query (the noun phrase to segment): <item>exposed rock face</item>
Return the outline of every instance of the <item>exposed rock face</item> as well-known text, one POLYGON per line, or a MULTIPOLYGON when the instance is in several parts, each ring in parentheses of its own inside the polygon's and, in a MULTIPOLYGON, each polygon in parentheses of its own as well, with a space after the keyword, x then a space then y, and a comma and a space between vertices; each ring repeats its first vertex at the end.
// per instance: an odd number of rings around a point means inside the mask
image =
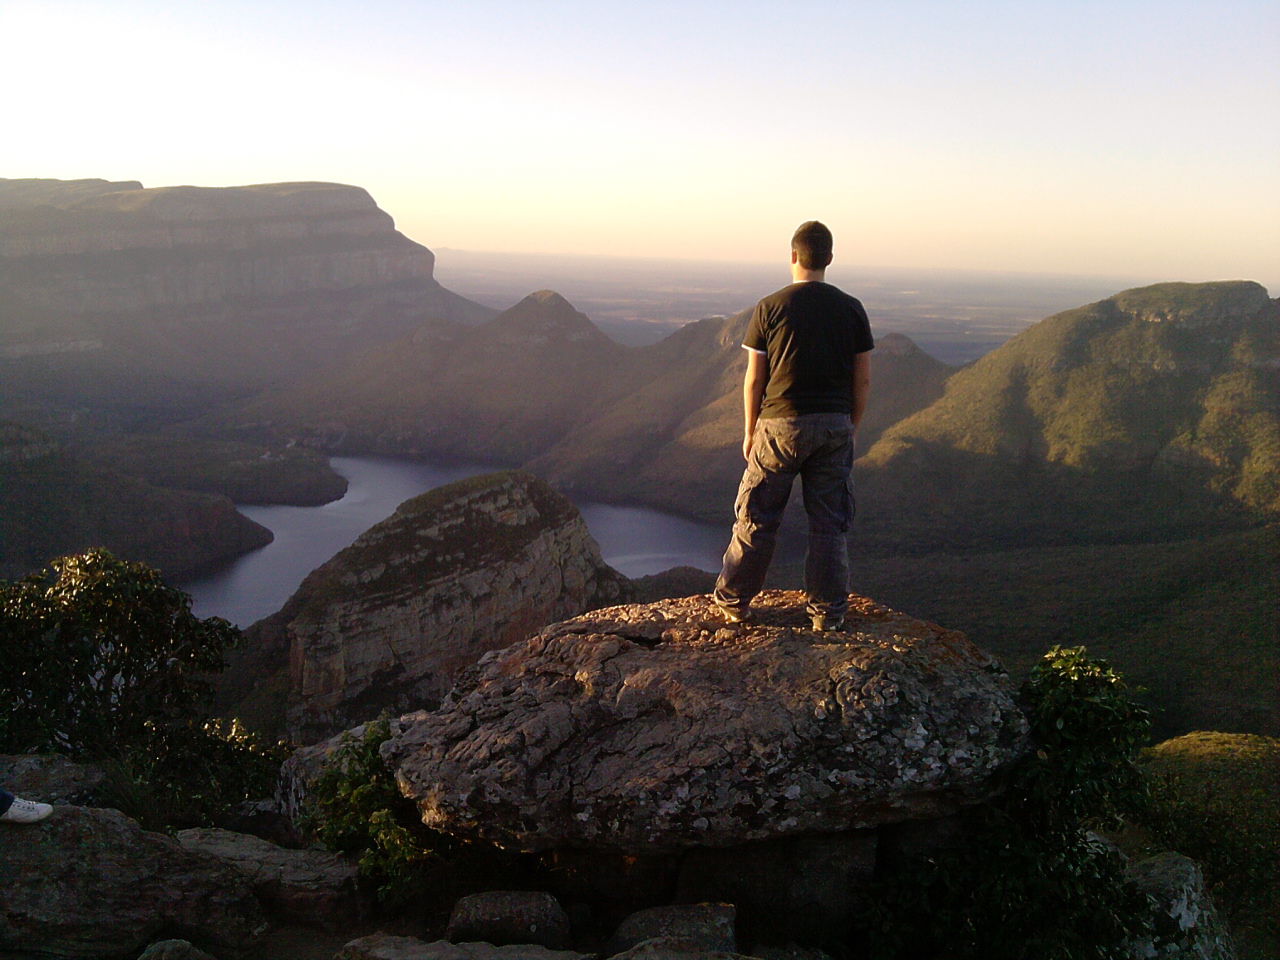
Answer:
POLYGON ((75 807, 57 807, 52 818, 31 827, 5 829, 0 867, 0 951, 15 950, 63 958, 133 956, 159 935, 178 931, 218 953, 222 949, 237 952, 251 945, 265 928, 260 908, 247 879, 212 855, 188 851, 170 837, 145 831, 118 811, 75 807))
POLYGON ((0 374, 6 393, 30 401, 97 407, 126 398, 147 415, 156 403, 200 413, 190 388, 197 386, 216 399, 323 367, 432 323, 446 326, 480 322, 494 312, 445 290, 433 279, 434 254, 396 231, 392 220, 362 188, 328 183, 287 183, 225 188, 169 187, 146 189, 136 182, 0 180, 0 299, 9 321, 0 333, 0 374))
POLYGON ((81 181, 59 189, 57 181, 0 181, 0 202, 5 202, 5 216, 0 222, 0 260, 20 296, 30 305, 71 313, 131 311, 214 302, 231 298, 277 297, 315 289, 336 289, 402 280, 431 280, 434 254, 395 232, 392 221, 363 189, 331 183, 281 183, 229 188, 168 187, 145 189, 136 183, 103 184, 102 192, 90 192, 81 181))
POLYGON ((76 763, 60 755, 0 755, 0 786, 29 800, 59 804, 80 804, 92 799, 107 777, 105 771, 98 766, 76 763))
POLYGON ((382 748, 405 792, 417 800, 426 823, 436 829, 528 851, 561 847, 651 853, 866 827, 908 819, 940 816, 993 793, 993 776, 1026 749, 1026 727, 1003 669, 959 634, 856 598, 844 633, 816 634, 808 628, 799 593, 767 592, 758 599, 761 616, 756 625, 727 627, 705 596, 599 610, 545 629, 528 640, 487 656, 462 676, 440 709, 410 717, 382 748))
POLYGON ((606 565, 574 505, 530 474, 500 472, 449 485, 405 502, 394 513, 310 575, 274 622, 283 629, 289 644, 290 698, 288 712, 290 734, 309 743, 378 714, 382 709, 402 710, 440 700, 458 671, 487 652, 522 639, 546 624, 620 598, 627 580, 606 565))
POLYGON ((1151 898, 1154 910, 1155 930, 1152 939, 1132 944, 1130 948, 1134 960, 1150 960, 1154 958, 1180 958, 1184 960, 1235 960, 1236 954, 1233 941, 1218 917, 1216 909, 1205 887, 1201 869, 1193 860, 1174 852, 1167 852, 1127 865, 1126 879, 1151 898))

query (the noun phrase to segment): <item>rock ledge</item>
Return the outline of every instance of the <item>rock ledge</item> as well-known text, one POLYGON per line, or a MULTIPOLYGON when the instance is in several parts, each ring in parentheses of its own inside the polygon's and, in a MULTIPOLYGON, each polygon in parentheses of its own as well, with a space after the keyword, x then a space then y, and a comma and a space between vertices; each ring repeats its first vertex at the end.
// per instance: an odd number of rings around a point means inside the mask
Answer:
POLYGON ((429 827, 518 849, 581 848, 653 853, 821 832, 837 832, 902 820, 942 816, 995 792, 994 774, 1026 750, 1027 728, 1002 667, 960 634, 854 597, 844 632, 821 634, 810 631, 799 593, 770 591, 757 598, 757 623, 727 626, 705 596, 601 609, 546 628, 524 642, 490 654, 464 673, 440 709, 407 717, 383 749, 405 793, 416 800, 429 827))

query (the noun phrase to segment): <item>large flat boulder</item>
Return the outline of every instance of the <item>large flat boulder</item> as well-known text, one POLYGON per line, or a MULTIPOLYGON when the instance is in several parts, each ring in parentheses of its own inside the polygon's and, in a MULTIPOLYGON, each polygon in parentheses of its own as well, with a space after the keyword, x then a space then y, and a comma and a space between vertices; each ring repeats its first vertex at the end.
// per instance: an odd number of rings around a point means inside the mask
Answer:
POLYGON ((250 882, 240 872, 210 854, 186 849, 167 835, 144 831, 137 823, 115 810, 60 806, 49 819, 28 827, 0 826, 0 954, 16 950, 58 958, 92 958, 133 956, 158 937, 176 932, 216 952, 238 953, 253 944, 266 927, 250 882))
POLYGON ((818 634, 809 629, 800 593, 770 591, 757 598, 758 622, 728 627, 705 596, 606 608, 546 628, 529 639, 488 655, 462 675, 440 708, 404 718, 382 751, 429 827, 522 850, 574 848, 650 854, 817 833, 833 833, 905 820, 940 817, 993 794, 995 774, 1026 750, 1027 728, 1003 668, 960 634, 854 597, 844 632, 818 634))

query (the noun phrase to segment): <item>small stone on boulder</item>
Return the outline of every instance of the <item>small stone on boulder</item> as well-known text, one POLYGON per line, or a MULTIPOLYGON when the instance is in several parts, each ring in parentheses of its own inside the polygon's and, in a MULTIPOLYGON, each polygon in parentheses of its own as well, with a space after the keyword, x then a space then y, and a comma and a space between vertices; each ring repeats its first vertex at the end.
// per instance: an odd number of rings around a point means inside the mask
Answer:
POLYGON ((565 949, 571 945, 571 932, 569 918, 556 898, 549 893, 533 891, 491 891, 461 897, 454 906, 445 937, 454 943, 482 941, 496 945, 523 944, 536 944, 555 950, 565 949))
POLYGON ((213 956, 195 947, 188 940, 173 939, 155 942, 139 955, 138 960, 217 960, 213 956))
POLYGON ((622 953, 615 955, 611 960, 753 960, 740 954, 704 949, 678 938, 657 937, 643 942, 622 953))

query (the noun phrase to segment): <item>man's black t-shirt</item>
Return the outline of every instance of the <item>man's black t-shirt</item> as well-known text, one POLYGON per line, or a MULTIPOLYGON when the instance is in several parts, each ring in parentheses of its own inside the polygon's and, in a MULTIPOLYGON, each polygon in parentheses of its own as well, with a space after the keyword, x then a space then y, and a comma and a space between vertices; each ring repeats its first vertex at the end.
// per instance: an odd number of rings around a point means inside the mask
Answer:
POLYGON ((851 413, 854 355, 874 349, 867 315, 859 300, 822 281, 807 281, 789 285, 757 302, 742 346, 766 353, 769 373, 760 414, 761 418, 790 417, 813 413, 851 413))

